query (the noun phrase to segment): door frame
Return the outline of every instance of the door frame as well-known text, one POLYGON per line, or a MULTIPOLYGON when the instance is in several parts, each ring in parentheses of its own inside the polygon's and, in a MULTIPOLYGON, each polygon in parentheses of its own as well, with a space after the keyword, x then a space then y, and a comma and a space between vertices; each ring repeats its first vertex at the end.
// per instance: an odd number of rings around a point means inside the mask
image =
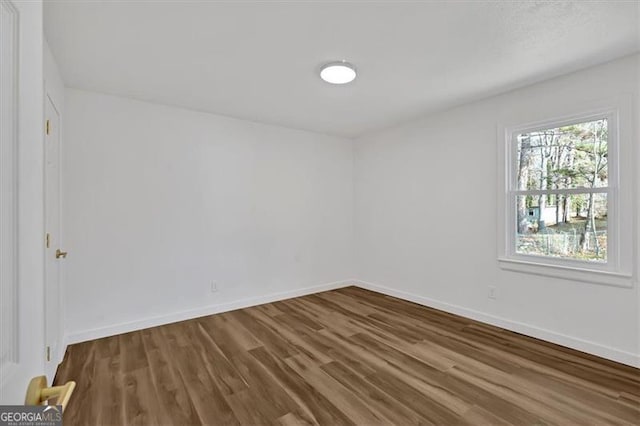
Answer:
POLYGON ((58 331, 53 343, 50 339, 47 325, 48 317, 47 304, 48 268, 48 250, 62 249, 61 190, 62 179, 61 168, 62 114, 55 98, 54 91, 50 89, 45 77, 44 83, 43 110, 45 123, 52 118, 47 115, 47 105, 49 101, 57 116, 57 123, 49 123, 56 126, 58 148, 56 152, 58 191, 57 201, 58 219, 56 236, 50 248, 46 246, 46 235, 50 232, 48 220, 49 208, 47 190, 48 186, 47 159, 47 140, 48 136, 46 127, 44 134, 43 165, 44 182, 43 195, 45 236, 44 255, 44 342, 45 349, 44 358, 45 372, 50 383, 53 383, 57 368, 62 361, 66 348, 63 343, 63 325, 62 316, 63 312, 62 297, 62 263, 58 264, 57 271, 58 289, 56 294, 58 311, 56 317, 58 331))

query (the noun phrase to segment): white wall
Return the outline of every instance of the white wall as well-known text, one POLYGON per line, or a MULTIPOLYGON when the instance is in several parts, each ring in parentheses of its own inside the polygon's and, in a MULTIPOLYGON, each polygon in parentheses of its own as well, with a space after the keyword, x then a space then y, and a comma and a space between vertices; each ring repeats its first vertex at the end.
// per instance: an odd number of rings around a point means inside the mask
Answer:
POLYGON ((63 121, 62 114, 64 108, 65 86, 60 73, 59 68, 48 43, 45 38, 44 43, 43 65, 44 67, 45 91, 47 92, 54 102, 61 115, 61 121, 63 121))
POLYGON ((66 333, 73 342, 267 300, 325 288, 317 286, 353 278, 353 226, 352 144, 350 140, 276 127, 72 89, 66 89, 66 120, 63 157, 63 229, 68 256, 65 266, 66 333), (211 280, 218 282, 218 292, 210 292, 211 280))
POLYGON ((633 93, 637 118, 639 59, 636 55, 441 113, 352 141, 71 89, 67 89, 63 165, 63 225, 66 248, 71 252, 65 267, 66 332, 71 342, 79 341, 332 287, 331 283, 358 277, 361 285, 630 364, 639 364, 640 324, 638 286, 622 288, 501 271, 496 262, 496 124, 537 121, 567 107, 567 98, 576 105, 614 95, 633 93), (487 297, 490 284, 499 290, 496 301, 487 297), (210 292, 210 280, 217 280, 219 291, 210 292))
MULTIPOLYGON (((622 288, 535 276, 501 270, 496 262, 496 180, 498 174, 496 132, 497 123, 525 123, 548 118, 570 99, 578 108, 583 102, 632 92, 636 106, 633 144, 638 147, 638 99, 640 75, 637 55, 444 112, 357 140, 355 144, 355 182, 356 276, 370 287, 518 331, 636 365, 640 365, 640 326, 638 284, 631 288, 622 288), (498 299, 487 298, 489 285, 498 287, 498 299)), ((640 227, 635 228, 636 245, 640 227)))

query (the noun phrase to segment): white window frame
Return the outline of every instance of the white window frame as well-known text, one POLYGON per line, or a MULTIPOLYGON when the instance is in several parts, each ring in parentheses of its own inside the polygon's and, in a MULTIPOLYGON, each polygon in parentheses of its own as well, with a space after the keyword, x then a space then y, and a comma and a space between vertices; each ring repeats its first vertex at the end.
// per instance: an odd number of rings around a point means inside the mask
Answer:
POLYGON ((611 100, 598 102, 589 107, 531 123, 498 126, 498 245, 498 262, 501 269, 585 282, 632 288, 634 275, 634 207, 633 203, 634 177, 632 161, 634 157, 633 140, 632 100, 630 96, 622 96, 611 100), (583 188, 559 190, 541 190, 540 193, 606 193, 608 207, 607 262, 599 262, 520 253, 516 253, 516 222, 515 197, 526 191, 517 191, 517 135, 540 130, 561 127, 566 125, 603 119, 608 119, 608 186, 605 192, 597 188, 583 188))

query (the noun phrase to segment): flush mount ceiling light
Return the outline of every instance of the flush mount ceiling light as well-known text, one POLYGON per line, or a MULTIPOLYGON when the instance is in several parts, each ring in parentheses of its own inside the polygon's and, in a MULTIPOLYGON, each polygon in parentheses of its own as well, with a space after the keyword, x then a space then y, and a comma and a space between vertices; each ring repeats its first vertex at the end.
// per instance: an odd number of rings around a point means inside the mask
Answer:
POLYGON ((329 63, 322 66, 320 73, 320 77, 325 81, 332 84, 345 84, 353 81, 356 77, 356 71, 353 65, 343 60, 329 63))

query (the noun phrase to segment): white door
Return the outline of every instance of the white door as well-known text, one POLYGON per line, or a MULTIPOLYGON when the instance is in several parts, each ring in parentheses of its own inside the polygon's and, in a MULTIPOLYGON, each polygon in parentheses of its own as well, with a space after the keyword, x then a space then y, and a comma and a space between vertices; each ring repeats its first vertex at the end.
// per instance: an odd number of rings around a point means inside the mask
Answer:
POLYGON ((61 303, 60 280, 60 262, 67 256, 60 244, 60 155, 60 116, 50 96, 46 93, 45 100, 45 226, 46 231, 45 242, 46 251, 45 260, 45 322, 46 364, 47 376, 52 380, 58 364, 64 354, 60 354, 61 346, 61 303))
POLYGON ((17 18, 17 10, 5 0, 0 0, 0 94, 0 165, 0 379, 4 381, 4 377, 17 368, 17 345, 18 341, 17 302, 18 289, 17 284, 17 198, 17 167, 18 135, 16 110, 17 96, 15 89, 17 82, 17 36, 16 32, 17 18))
POLYGON ((0 116, 0 256, 0 404, 19 404, 24 402, 26 387, 32 377, 44 374, 44 339, 43 280, 45 272, 43 259, 44 223, 43 117, 44 113, 42 48, 42 2, 9 0, 0 0, 0 73, 1 77, 0 116))

